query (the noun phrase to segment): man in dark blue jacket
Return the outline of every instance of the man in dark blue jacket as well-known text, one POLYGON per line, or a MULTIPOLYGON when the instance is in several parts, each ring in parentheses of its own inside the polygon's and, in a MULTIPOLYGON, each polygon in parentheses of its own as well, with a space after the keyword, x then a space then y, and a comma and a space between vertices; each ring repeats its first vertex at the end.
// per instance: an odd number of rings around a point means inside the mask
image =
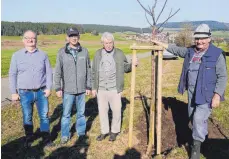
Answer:
POLYGON ((208 133, 208 119, 211 113, 212 109, 218 107, 221 100, 224 100, 224 94, 226 87, 227 80, 227 76, 226 61, 222 50, 214 46, 211 42, 211 31, 208 25, 204 24, 199 25, 194 33, 194 43, 195 45, 189 48, 177 47, 178 46, 164 44, 157 41, 153 41, 153 42, 166 48, 170 52, 185 59, 184 62, 178 90, 179 93, 183 94, 186 89, 188 92, 188 111, 189 115, 192 119, 193 129, 192 133, 193 141, 191 156, 191 159, 199 159, 200 155, 200 148, 201 144, 205 139, 205 137, 208 133))

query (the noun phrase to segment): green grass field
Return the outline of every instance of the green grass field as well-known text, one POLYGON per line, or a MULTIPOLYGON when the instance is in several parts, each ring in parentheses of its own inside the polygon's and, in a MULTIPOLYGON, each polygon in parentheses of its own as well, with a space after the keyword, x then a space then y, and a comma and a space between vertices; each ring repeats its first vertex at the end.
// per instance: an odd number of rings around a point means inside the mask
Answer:
MULTIPOLYGON (((2 132, 1 145, 5 147, 2 147, 2 152, 3 151, 6 146, 9 151, 4 151, 4 155, 13 158, 17 155, 18 158, 41 158, 49 156, 54 158, 59 157, 64 154, 62 152, 67 148, 66 156, 61 157, 73 157, 77 155, 80 158, 84 159, 86 156, 80 157, 85 154, 88 156, 85 158, 98 159, 112 159, 115 154, 124 154, 128 146, 128 135, 129 113, 129 103, 130 81, 131 73, 125 75, 125 89, 122 95, 123 97, 123 101, 127 104, 123 111, 122 126, 122 130, 121 134, 123 134, 118 137, 118 141, 113 143, 109 142, 107 139, 102 142, 96 141, 96 136, 100 134, 100 130, 98 112, 97 106, 93 100, 87 97, 86 111, 87 125, 91 125, 91 127, 87 133, 90 139, 90 147, 82 154, 80 154, 80 150, 76 147, 74 145, 77 139, 76 135, 74 135, 69 143, 63 146, 59 145, 60 141, 60 132, 59 128, 60 117, 62 113, 61 103, 61 98, 57 98, 54 91, 49 98, 49 102, 50 122, 51 124, 50 131, 56 134, 56 138, 54 142, 58 145, 54 149, 44 149, 40 144, 41 138, 36 139, 33 144, 33 149, 23 152, 21 148, 21 144, 23 143, 22 138, 24 135, 22 124, 22 117, 21 108, 9 105, 4 107, 2 110, 2 132)), ((138 68, 137 73, 139 75, 136 79, 137 81, 136 92, 142 90, 145 94, 150 92, 150 87, 146 88, 150 80, 150 76, 144 79, 145 82, 143 84, 141 79, 143 76, 146 77, 148 73, 144 68, 150 68, 150 59, 145 59, 141 62, 146 63, 138 68)), ((143 113, 143 108, 141 105, 141 100, 135 102, 134 125, 138 123, 139 116, 143 113)), ((39 120, 36 108, 35 110, 33 119, 34 125, 34 131, 39 127, 39 120)), ((134 130, 133 137, 133 142, 135 145, 138 140, 136 135, 138 134, 140 130, 134 130)), ((74 113, 72 116, 72 124, 75 123, 76 116, 74 113)))
MULTIPOLYGON (((100 159, 113 159, 115 154, 118 155, 124 155, 128 145, 128 136, 129 114, 129 105, 131 74, 125 74, 125 89, 122 95, 127 104, 123 112, 122 132, 118 137, 116 142, 112 143, 107 139, 101 142, 95 140, 96 136, 100 133, 100 129, 97 107, 92 99, 87 98, 86 112, 87 124, 91 126, 87 133, 90 139, 90 146, 85 149, 74 146, 74 145, 77 140, 75 133, 67 145, 59 145, 60 141, 60 117, 62 113, 61 103, 61 99, 56 97, 54 91, 49 99, 51 131, 56 136, 54 142, 58 145, 52 149, 44 149, 40 144, 41 138, 37 138, 34 142, 31 149, 24 152, 21 147, 23 142, 22 138, 24 135, 22 124, 22 117, 21 108, 9 105, 2 108, 2 124, 1 140, 2 150, 2 155, 7 155, 12 158, 16 157, 21 158, 39 158, 48 157, 52 158, 61 157, 70 157, 79 156, 79 158, 100 159), (4 151, 6 146, 8 151, 4 151)), ((184 60, 181 59, 177 60, 171 60, 166 62, 163 67, 162 96, 166 98, 174 97, 179 101, 187 103, 187 93, 183 96, 177 93, 177 87, 183 61, 184 60)), ((139 96, 138 92, 147 97, 150 97, 150 88, 151 76, 149 75, 151 71, 151 62, 150 58, 140 59, 140 63, 136 73, 136 96, 139 96)), ((224 134, 229 137, 229 98, 228 87, 225 94, 226 101, 222 102, 220 106, 213 110, 212 117, 220 126, 224 128, 224 134)), ((142 102, 139 100, 135 100, 134 115, 134 124, 133 145, 138 145, 140 141, 137 135, 142 133, 142 130, 137 129, 136 125, 139 123, 139 117, 145 113, 142 106, 142 102)), ((176 147, 167 155, 167 159, 172 159, 176 158, 179 159, 188 158, 187 153, 184 147, 176 147)), ((33 121, 34 123, 34 131, 39 127, 39 120, 36 109, 35 109, 33 121)), ((72 124, 75 123, 75 114, 72 115, 72 124)), ((227 67, 229 67, 229 60, 227 57, 227 67)), ((206 159, 202 155, 201 159, 206 159)))
POLYGON ((212 34, 213 37, 225 38, 229 38, 229 31, 213 31, 212 34))
MULTIPOLYGON (((14 52, 22 48, 23 46, 21 41, 22 37, 16 36, 2 36, 1 38, 2 42, 1 55, 2 66, 1 71, 1 77, 6 77, 8 74, 10 63, 11 57, 14 52)), ((38 47, 47 53, 52 66, 55 67, 56 55, 59 49, 63 47, 65 44, 66 35, 62 34, 63 35, 39 35, 38 38, 38 47)), ((100 40, 101 36, 102 35, 96 36, 89 34, 82 34, 80 39, 81 45, 87 48, 89 52, 91 60, 92 58, 93 60, 94 54, 98 49, 102 47, 100 40)), ((134 42, 135 41, 127 40, 124 38, 124 34, 120 33, 116 33, 114 34, 115 40, 115 46, 120 49, 126 54, 129 54, 133 52, 129 49, 134 42)), ((143 52, 145 51, 140 51, 137 53, 143 52)))
MULTIPOLYGON (((2 40, 1 57, 2 64, 1 71, 1 77, 6 77, 8 74, 10 63, 11 57, 14 52, 22 48, 23 47, 22 40, 21 42, 22 37, 18 36, 2 36, 1 39, 2 40)), ((66 35, 62 34, 60 35, 39 35, 38 38, 38 47, 47 53, 52 66, 55 67, 56 55, 59 49, 65 45, 65 43, 66 35)), ((92 35, 87 33, 88 34, 82 34, 80 39, 81 45, 87 48, 89 52, 91 60, 92 59, 93 59, 95 51, 100 48, 101 48, 101 44, 100 41, 101 35, 97 36, 92 35)), ((126 54, 130 54, 132 51, 128 48, 136 41, 128 40, 124 39, 124 34, 120 33, 116 33, 114 34, 115 40, 115 45, 116 47, 121 49, 126 54)), ((213 32, 213 36, 228 36, 229 38, 229 32, 215 31, 217 32, 213 32)), ((220 44, 220 47, 226 51, 229 51, 229 50, 226 46, 226 44, 220 44)), ((138 53, 145 52, 143 51, 138 51, 138 53)))

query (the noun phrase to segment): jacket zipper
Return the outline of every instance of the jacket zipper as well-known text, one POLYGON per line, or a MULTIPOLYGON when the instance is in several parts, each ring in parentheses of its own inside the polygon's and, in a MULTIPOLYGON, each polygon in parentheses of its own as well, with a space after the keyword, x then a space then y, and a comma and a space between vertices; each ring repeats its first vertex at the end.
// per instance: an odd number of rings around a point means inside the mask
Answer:
POLYGON ((70 54, 72 58, 73 58, 76 70, 76 90, 78 94, 78 87, 77 74, 77 58, 78 60, 77 55, 79 54, 76 54, 76 61, 75 59, 71 53, 70 54))

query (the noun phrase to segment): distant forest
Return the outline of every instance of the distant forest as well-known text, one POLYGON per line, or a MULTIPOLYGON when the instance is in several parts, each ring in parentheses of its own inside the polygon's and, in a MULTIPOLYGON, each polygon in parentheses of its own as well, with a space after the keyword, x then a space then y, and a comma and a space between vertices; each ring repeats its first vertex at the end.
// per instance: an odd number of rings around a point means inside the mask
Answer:
POLYGON ((61 34, 65 34, 68 28, 76 26, 81 34, 86 33, 90 33, 94 31, 94 30, 98 32, 102 33, 107 31, 112 33, 117 32, 134 32, 139 33, 146 32, 150 32, 150 28, 139 28, 120 26, 101 25, 89 24, 77 24, 57 23, 41 23, 23 22, 10 22, 2 21, 1 24, 1 35, 4 36, 20 36, 27 30, 31 30, 35 31, 38 35, 43 34, 54 35, 61 34))
MULTIPOLYGON (((1 24, 1 36, 21 36, 25 30, 31 30, 35 31, 38 35, 41 34, 55 35, 60 34, 65 34, 67 29, 74 26, 77 27, 81 34, 86 33, 90 33, 94 31, 101 33, 102 33, 107 31, 112 33, 117 32, 125 32, 146 33, 150 33, 152 29, 148 28, 139 28, 124 26, 99 25, 95 24, 79 24, 57 23, 43 23, 21 22, 10 22, 2 21, 1 24)), ((194 30, 199 24, 204 23, 208 24, 213 31, 218 30, 229 30, 229 24, 215 21, 191 21, 189 22, 169 22, 164 25, 165 28, 182 28, 183 24, 185 24, 190 23, 193 27, 194 30)))

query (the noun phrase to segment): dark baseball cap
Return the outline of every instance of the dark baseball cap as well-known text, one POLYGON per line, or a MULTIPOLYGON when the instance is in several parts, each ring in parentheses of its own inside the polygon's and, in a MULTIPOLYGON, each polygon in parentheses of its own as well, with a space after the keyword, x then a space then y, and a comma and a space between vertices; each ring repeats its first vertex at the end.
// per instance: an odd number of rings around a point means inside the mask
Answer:
POLYGON ((71 29, 70 27, 67 31, 67 35, 69 36, 74 35, 79 36, 79 30, 78 32, 77 28, 73 27, 71 29))

